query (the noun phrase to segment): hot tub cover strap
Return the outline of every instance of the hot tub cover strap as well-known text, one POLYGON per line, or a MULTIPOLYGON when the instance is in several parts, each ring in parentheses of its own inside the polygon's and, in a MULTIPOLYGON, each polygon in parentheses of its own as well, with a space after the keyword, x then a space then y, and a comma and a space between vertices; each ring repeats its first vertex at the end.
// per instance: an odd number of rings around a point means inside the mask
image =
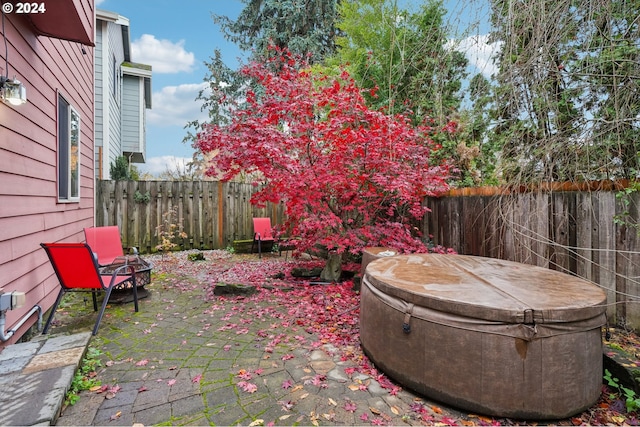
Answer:
POLYGON ((412 254, 387 257, 380 257, 367 265, 364 276, 369 284, 386 294, 422 307, 465 317, 508 323, 546 324, 550 323, 577 322, 599 316, 606 311, 607 296, 601 288, 581 278, 545 268, 502 260, 461 255, 427 254, 412 254))
POLYGON ((409 322, 412 317, 438 324, 455 328, 513 337, 529 341, 536 339, 590 330, 602 327, 607 320, 604 313, 591 318, 575 322, 528 324, 524 323, 509 323, 461 316, 456 314, 448 313, 413 304, 393 296, 384 293, 371 284, 365 275, 363 279, 362 299, 366 297, 364 293, 369 292, 384 304, 403 314, 403 333, 411 333, 411 328, 409 322))
POLYGON ((406 307, 404 319, 402 327, 403 331, 405 334, 409 334, 411 332, 411 328, 410 321, 412 313, 414 306, 414 304, 408 304, 407 309, 406 307))

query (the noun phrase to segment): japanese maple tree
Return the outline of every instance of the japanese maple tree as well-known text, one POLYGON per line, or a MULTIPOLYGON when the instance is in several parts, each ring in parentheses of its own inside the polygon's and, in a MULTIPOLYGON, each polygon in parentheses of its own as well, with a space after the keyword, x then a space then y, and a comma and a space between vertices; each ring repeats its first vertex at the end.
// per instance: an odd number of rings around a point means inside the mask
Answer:
POLYGON ((369 109, 358 87, 346 71, 337 77, 314 74, 303 60, 294 57, 284 50, 265 63, 253 62, 240 70, 249 82, 245 100, 233 111, 229 125, 206 125, 198 136, 197 145, 202 151, 213 155, 207 173, 213 175, 223 174, 222 180, 229 180, 242 172, 253 178, 259 188, 252 198, 252 204, 263 205, 267 202, 285 202, 287 222, 283 227, 290 236, 297 238, 298 249, 304 250, 318 244, 340 253, 347 251, 358 254, 364 246, 389 246, 405 252, 427 251, 416 225, 427 211, 422 202, 425 196, 434 196, 447 189, 448 168, 447 164, 430 164, 431 153, 439 147, 430 139, 435 129, 412 126, 406 117, 369 109))

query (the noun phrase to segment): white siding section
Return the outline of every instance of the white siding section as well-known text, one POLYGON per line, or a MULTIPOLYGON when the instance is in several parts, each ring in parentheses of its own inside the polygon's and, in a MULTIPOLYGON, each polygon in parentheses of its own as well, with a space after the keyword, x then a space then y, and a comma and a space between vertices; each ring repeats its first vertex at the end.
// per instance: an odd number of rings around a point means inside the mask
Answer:
POLYGON ((105 97, 108 101, 109 106, 108 110, 109 120, 109 136, 107 144, 103 152, 104 159, 107 163, 106 171, 103 170, 103 176, 106 180, 110 178, 109 167, 122 154, 121 137, 121 113, 120 109, 121 101, 121 78, 120 65, 124 60, 124 52, 121 26, 115 23, 109 22, 107 26, 107 33, 109 41, 109 50, 107 58, 108 64, 107 68, 109 77, 109 94, 105 97))
POLYGON ((100 173, 102 166, 100 163, 100 151, 103 146, 104 126, 103 94, 103 55, 101 54, 104 46, 102 42, 103 26, 107 26, 104 21, 98 21, 96 25, 95 54, 95 70, 94 74, 95 96, 95 110, 94 114, 95 128, 95 149, 94 156, 96 177, 101 177, 100 173))
POLYGON ((143 81, 140 77, 123 75, 122 120, 122 145, 123 151, 128 152, 141 153, 143 150, 142 138, 143 118, 143 89, 143 81))
POLYGON ((96 112, 96 177, 110 180, 110 167, 117 157, 125 155, 133 162, 144 163, 145 155, 145 78, 150 87, 151 67, 141 64, 132 64, 130 56, 128 29, 129 21, 116 13, 98 10, 96 26, 96 70, 95 74, 96 112))

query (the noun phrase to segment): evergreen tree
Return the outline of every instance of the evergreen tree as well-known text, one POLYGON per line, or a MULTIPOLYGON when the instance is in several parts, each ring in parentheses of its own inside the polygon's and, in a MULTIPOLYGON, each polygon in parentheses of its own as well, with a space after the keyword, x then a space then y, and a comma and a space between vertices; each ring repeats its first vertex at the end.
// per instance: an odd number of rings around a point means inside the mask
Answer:
POLYGON ((461 92, 462 81, 466 76, 467 59, 465 55, 452 47, 445 23, 446 11, 441 0, 430 0, 422 4, 414 11, 399 6, 397 0, 342 0, 338 6, 339 18, 337 25, 342 35, 337 40, 338 52, 326 62, 336 69, 345 66, 364 91, 365 98, 372 109, 385 109, 389 115, 401 113, 409 117, 414 125, 428 125, 434 129, 432 137, 442 148, 433 152, 433 161, 439 163, 445 161, 452 163, 461 171, 462 165, 455 163, 460 157, 455 153, 460 143, 457 122, 463 96, 461 92))
POLYGON ((129 168, 129 162, 125 156, 119 156, 110 165, 110 175, 111 179, 116 181, 123 180, 131 180, 131 176, 129 168))
POLYGON ((511 183, 556 180, 587 180, 634 176, 638 168, 638 145, 640 93, 638 82, 640 71, 640 2, 620 0, 492 0, 492 22, 495 28, 494 40, 502 43, 492 111, 492 137, 501 147, 501 169, 504 179, 511 183))
POLYGON ((399 7, 397 1, 381 0, 343 0, 338 7, 340 15, 337 25, 343 35, 338 38, 338 53, 330 62, 335 65, 346 64, 354 77, 363 88, 381 88, 366 97, 373 108, 385 107, 392 113, 409 111, 415 123, 420 123, 426 118, 433 119, 436 126, 444 126, 458 110, 462 101, 461 82, 466 76, 467 59, 464 54, 450 47, 444 19, 446 11, 441 0, 431 0, 424 3, 414 12, 399 7))
POLYGON ((595 149, 589 151, 589 158, 599 159, 590 165, 590 170, 600 170, 599 178, 637 178, 640 165, 640 1, 611 0, 604 2, 576 2, 584 5, 575 8, 580 29, 577 39, 580 54, 573 57, 570 65, 575 69, 576 79, 584 89, 582 97, 582 105, 590 122, 588 128, 589 139, 595 149))
POLYGON ((207 162, 196 143, 197 133, 201 131, 203 125, 208 123, 223 125, 228 124, 234 111, 243 103, 246 79, 239 73, 233 70, 224 63, 220 51, 216 49, 210 62, 206 64, 208 72, 204 79, 207 84, 207 88, 200 91, 196 99, 202 102, 202 110, 208 111, 208 120, 202 124, 198 119, 188 123, 186 127, 188 131, 182 143, 190 143, 194 149, 192 161, 187 166, 190 175, 194 177, 204 177, 207 162))
MULTIPOLYGON (((226 39, 235 43, 244 51, 252 52, 252 60, 266 61, 272 51, 269 47, 274 45, 280 49, 286 48, 292 53, 306 58, 309 63, 321 61, 326 56, 334 52, 336 31, 334 23, 336 15, 336 7, 338 0, 242 0, 245 6, 235 21, 225 16, 213 14, 214 22, 220 25, 226 39)), ((223 62, 220 52, 216 50, 210 62, 206 63, 209 71, 204 80, 208 83, 208 90, 201 91, 197 99, 203 102, 203 109, 210 111, 207 123, 222 125, 228 123, 233 113, 244 105, 246 89, 253 85, 250 78, 230 68, 223 62)), ((191 142, 195 150, 193 160, 189 167, 197 174, 204 174, 207 163, 195 142, 203 124, 196 120, 186 125, 195 132, 189 132, 182 142, 191 142)))
POLYGON ((235 21, 225 16, 213 15, 215 22, 221 26, 227 40, 234 42, 243 50, 253 52, 254 59, 269 55, 269 46, 273 45, 281 49, 286 48, 294 54, 303 56, 310 55, 309 61, 313 63, 320 61, 335 50, 335 38, 336 34, 335 25, 337 0, 242 0, 246 6, 235 21))
POLYGON ((457 139, 458 143, 455 149, 455 163, 458 167, 459 171, 457 186, 466 187, 481 185, 499 185, 499 179, 496 174, 497 153, 500 147, 496 144, 494 139, 487 137, 490 122, 489 109, 491 102, 491 82, 479 72, 470 81, 468 91, 471 104, 471 108, 461 110, 459 118, 460 128, 457 139))

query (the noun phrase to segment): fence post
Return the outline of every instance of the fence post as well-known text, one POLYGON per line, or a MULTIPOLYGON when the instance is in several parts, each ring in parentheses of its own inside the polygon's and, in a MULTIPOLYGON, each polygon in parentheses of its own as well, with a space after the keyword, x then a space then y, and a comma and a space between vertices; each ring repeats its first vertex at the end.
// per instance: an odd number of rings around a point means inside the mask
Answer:
POLYGON ((224 205, 225 201, 223 193, 223 183, 220 181, 218 181, 218 247, 223 248, 224 246, 224 227, 223 223, 224 217, 224 205))

